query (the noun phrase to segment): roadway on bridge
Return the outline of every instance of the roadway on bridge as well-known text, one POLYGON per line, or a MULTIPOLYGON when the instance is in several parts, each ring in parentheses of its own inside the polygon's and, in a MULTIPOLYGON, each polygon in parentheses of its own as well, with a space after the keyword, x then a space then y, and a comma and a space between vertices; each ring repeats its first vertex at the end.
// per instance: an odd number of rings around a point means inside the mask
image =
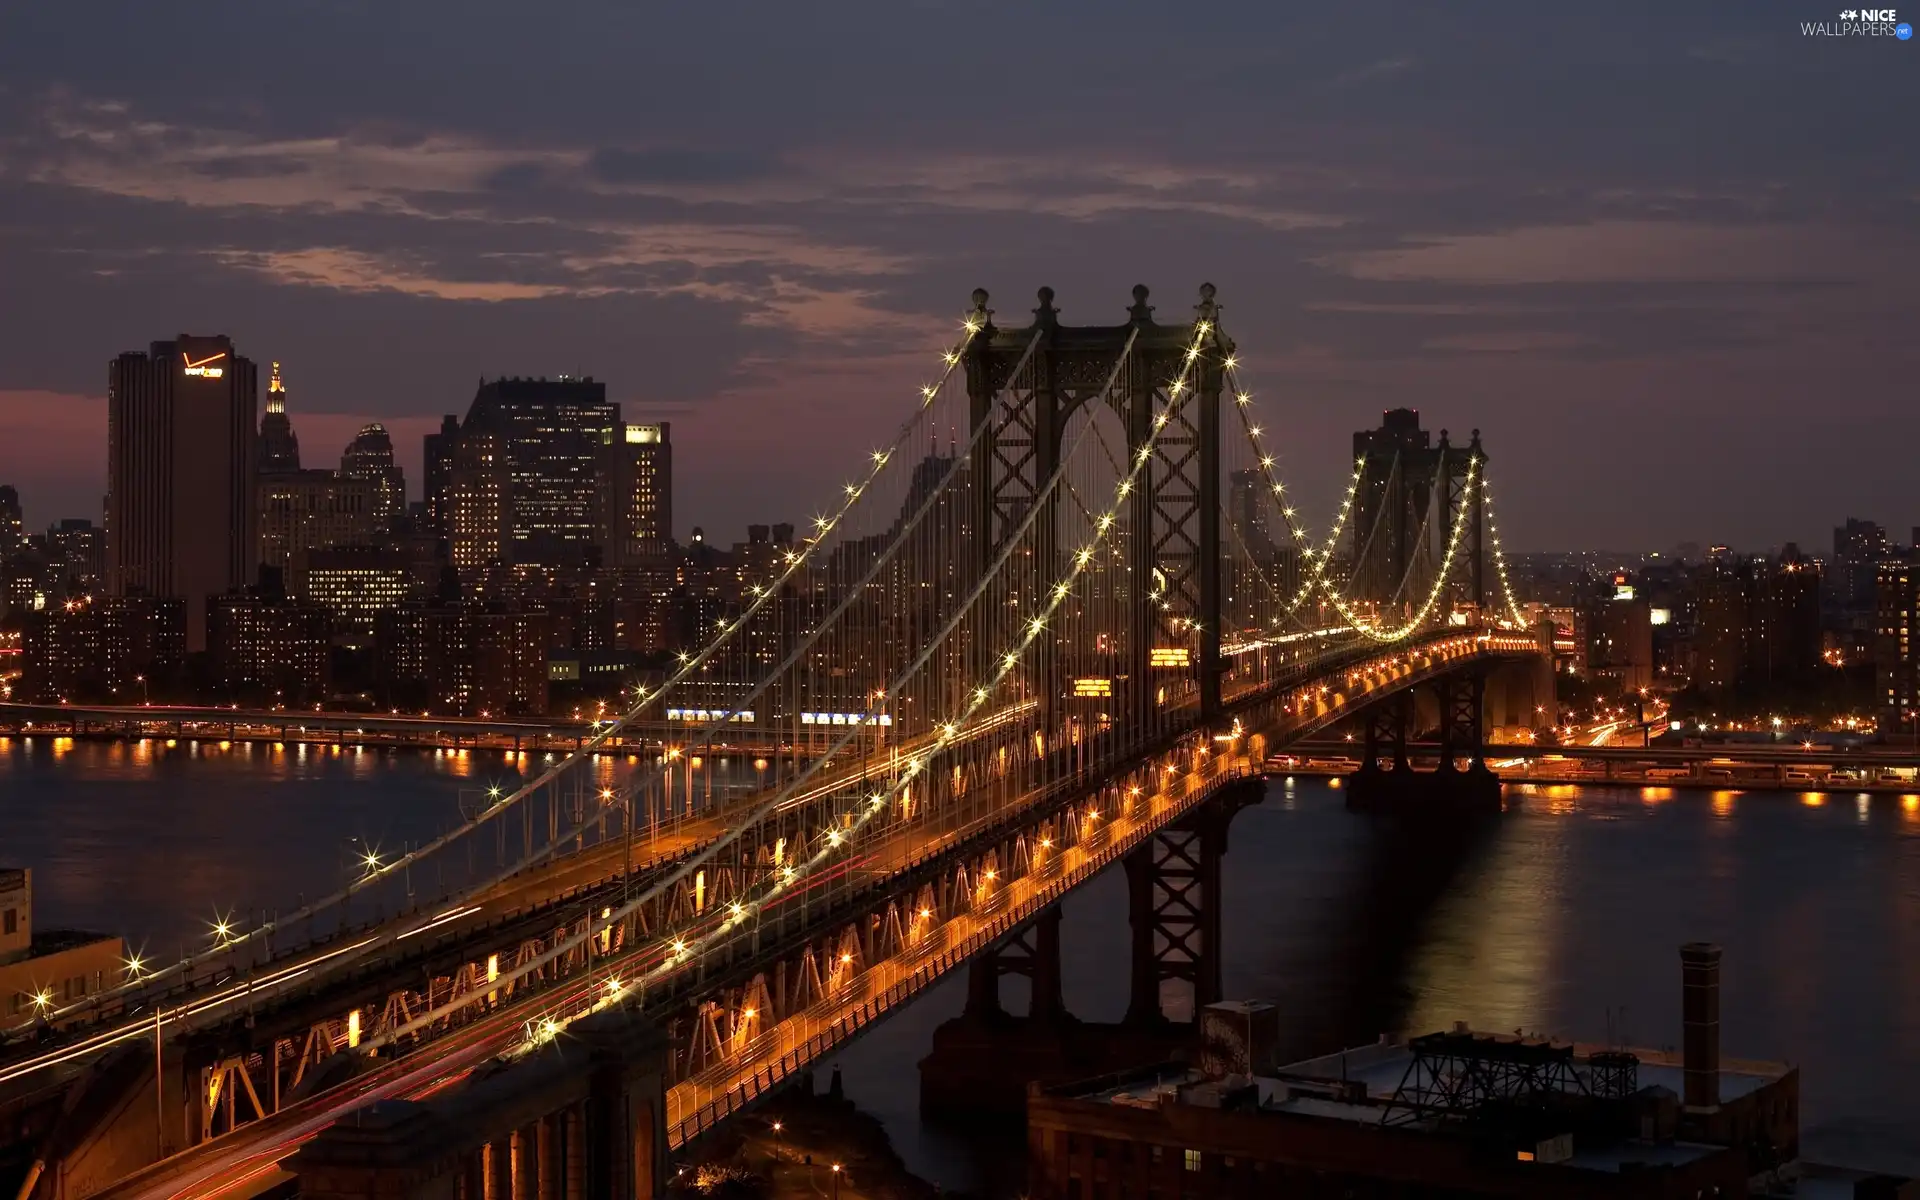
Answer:
MULTIPOLYGON (((1111 863, 1221 784, 1259 769, 1248 757, 1249 746, 1235 736, 1218 752, 1207 752, 1196 762, 1170 763, 1180 774, 1166 780, 1166 790, 1136 799, 1120 811, 1090 814, 1100 826, 1072 844, 1050 851, 1053 858, 1023 876, 996 885, 986 880, 989 894, 978 907, 950 916, 918 946, 864 968, 838 985, 833 994, 743 1043, 733 1060, 674 1085, 668 1095, 669 1143, 676 1149, 711 1123, 753 1100, 851 1037, 881 1012, 898 1006, 1111 863)), ((1437 644, 1432 655, 1394 653, 1384 663, 1362 663, 1347 672, 1349 686, 1319 705, 1294 709, 1268 732, 1282 745, 1366 704, 1383 688, 1414 682, 1457 657, 1467 643, 1437 644)), ((861 862, 861 870, 880 878, 925 858, 937 846, 967 837, 970 826, 935 837, 890 837, 861 862)))
POLYGON ((897 1007, 1099 871, 1220 784, 1249 774, 1255 766, 1243 752, 1210 755, 1165 791, 1135 800, 1120 812, 1099 815, 1100 828, 1074 844, 1050 853, 1050 860, 999 887, 990 879, 982 884, 986 893, 977 906, 946 919, 935 934, 908 950, 870 965, 837 986, 833 995, 792 1016, 743 1045, 733 1061, 673 1086, 667 1096, 669 1143, 676 1149, 703 1128, 702 1113, 725 1115, 737 1101, 743 1105, 844 1042, 873 1013, 897 1007))
MULTIPOLYGON (((518 873, 424 920, 418 912, 315 942, 301 952, 266 965, 249 979, 243 966, 202 991, 163 1002, 160 1023, 171 1026, 184 1019, 201 1019, 253 1002, 348 956, 363 956, 428 932, 442 940, 481 930, 494 923, 544 907, 578 890, 581 903, 602 901, 627 878, 643 884, 681 858, 725 833, 732 820, 779 795, 779 789, 770 789, 693 816, 676 818, 635 836, 594 843, 518 873)), ((156 1023, 149 1009, 101 1030, 84 1032, 76 1040, 0 1064, 0 1088, 52 1069, 78 1070, 99 1053, 122 1041, 151 1037, 156 1023)), ((857 759, 846 769, 826 773, 790 797, 788 804, 803 803, 864 782, 895 769, 899 757, 931 744, 937 735, 931 733, 904 743, 886 755, 857 759)), ((133 992, 124 1011, 133 1012, 142 998, 133 992)))
MULTIPOLYGON (((277 1167, 313 1134, 369 1103, 392 1098, 421 1099, 460 1080, 477 1065, 534 1037, 542 1020, 552 1014, 582 1012, 606 997, 610 974, 589 970, 519 999, 503 999, 492 1012, 395 1060, 385 1060, 352 1082, 287 1107, 279 1113, 176 1154, 97 1194, 112 1200, 171 1200, 216 1196, 232 1200, 255 1194, 283 1176, 277 1167)), ((668 1103, 682 1123, 693 1112, 736 1089, 783 1046, 790 1047, 846 1021, 846 1011, 874 995, 896 990, 918 967, 904 961, 888 964, 867 985, 851 979, 832 999, 802 1015, 791 1036, 779 1032, 750 1049, 750 1063, 678 1085, 668 1103)), ((1446 666, 1462 652, 1456 647, 1416 665, 1412 655, 1380 670, 1361 665, 1347 673, 1352 685, 1284 722, 1289 730, 1303 734, 1366 704, 1383 688, 1446 666)), ((1002 817, 1016 805, 1002 805, 994 815, 942 831, 929 840, 926 827, 895 829, 844 870, 880 879, 960 838, 982 821, 1002 817)), ((1204 770, 1185 774, 1185 794, 1209 787, 1237 756, 1211 755, 1204 770)), ((1156 803, 1121 829, 1149 833, 1174 811, 1156 803)), ((611 967, 631 976, 665 958, 658 946, 611 967)), ((944 946, 971 945, 982 927, 968 919, 940 938, 944 946)), ((1072 881, 1086 872, 1083 861, 1065 858, 1062 867, 1032 880, 1027 889, 1043 887, 1069 864, 1081 864, 1072 881)), ((1003 899, 977 912, 978 921, 991 923, 1009 902, 1003 899)), ((1109 832, 1103 844, 1112 846, 1126 834, 1109 832)))

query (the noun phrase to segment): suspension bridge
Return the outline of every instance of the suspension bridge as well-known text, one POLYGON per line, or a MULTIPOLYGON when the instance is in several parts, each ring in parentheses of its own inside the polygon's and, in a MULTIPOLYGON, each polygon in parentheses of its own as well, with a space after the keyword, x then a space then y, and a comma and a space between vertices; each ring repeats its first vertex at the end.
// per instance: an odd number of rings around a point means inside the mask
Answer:
MULTIPOLYGON (((1313 536, 1279 474, 1276 445, 1209 285, 1190 314, 1163 324, 1141 286, 1116 325, 1064 325, 1048 288, 1027 320, 1002 326, 980 290, 897 430, 874 443, 801 540, 752 579, 667 674, 516 788, 498 788, 425 845, 367 850, 338 892, 284 913, 216 921, 204 948, 172 963, 130 958, 122 982, 87 997, 34 996, 30 1012, 0 1020, 0 1108, 31 1152, 18 1200, 253 1194, 315 1133, 379 1100, 427 1097, 557 1043, 605 1011, 640 1011, 667 1033, 664 1103, 627 1124, 665 1160, 962 966, 989 960, 1094 874, 1123 859, 1136 881, 1135 1008, 1155 1010, 1169 983, 1201 1005, 1219 996, 1218 840, 1195 832, 1242 800, 1278 748, 1365 713, 1369 771, 1398 780, 1363 792, 1411 802, 1404 736, 1428 693, 1444 750, 1427 802, 1454 810, 1498 807, 1498 788, 1479 759, 1489 679, 1551 660, 1510 589, 1478 430, 1464 446, 1390 424, 1357 451, 1329 528, 1313 536), (764 766, 751 787, 715 791, 694 769, 751 731, 764 766), (640 751, 640 728, 672 743, 640 751)), ((545 1147, 588 1135, 566 1122, 473 1151, 527 1166, 540 1189, 480 1181, 466 1199, 546 1194, 545 1147)))

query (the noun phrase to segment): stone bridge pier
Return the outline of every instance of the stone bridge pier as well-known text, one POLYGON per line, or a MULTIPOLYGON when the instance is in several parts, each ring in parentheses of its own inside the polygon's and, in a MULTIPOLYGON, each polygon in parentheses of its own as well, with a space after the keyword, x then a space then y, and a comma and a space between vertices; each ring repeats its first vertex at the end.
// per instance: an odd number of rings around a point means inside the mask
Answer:
POLYGON ((1086 1022, 1067 1011, 1062 991, 1060 906, 1050 908, 969 965, 967 1004, 961 1016, 943 1023, 934 1033, 932 1051, 920 1062, 922 1114, 931 1117, 1023 1117, 1028 1084, 1066 1082, 1191 1052, 1197 1045, 1196 1022, 1199 1009, 1222 998, 1221 866, 1232 816, 1264 795, 1264 783, 1256 779, 1229 785, 1186 816, 1152 836, 1121 860, 1127 881, 1131 942, 1126 1016, 1118 1023, 1086 1022), (1026 978, 1031 986, 1025 1012, 1009 1012, 1001 1000, 1000 983, 1008 974, 1026 978), (1183 1010, 1177 1020, 1166 1015, 1169 997, 1183 1010))

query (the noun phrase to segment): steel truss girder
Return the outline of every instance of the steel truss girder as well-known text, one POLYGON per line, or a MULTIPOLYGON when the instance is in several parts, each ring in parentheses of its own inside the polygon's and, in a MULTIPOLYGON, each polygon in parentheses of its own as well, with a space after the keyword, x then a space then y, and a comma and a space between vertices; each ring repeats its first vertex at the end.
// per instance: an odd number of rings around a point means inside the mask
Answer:
POLYGON ((1382 1111, 1381 1124, 1404 1124, 1435 1116, 1458 1117, 1487 1116, 1499 1121, 1518 1108, 1551 1104, 1556 1096, 1592 1094, 1587 1083, 1575 1069, 1572 1048, 1525 1041, 1514 1042, 1471 1034, 1441 1034, 1412 1040, 1412 1058, 1394 1095, 1382 1111))
MULTIPOLYGON (((908 873, 899 891, 877 897, 861 911, 830 917, 800 945, 790 945, 718 970, 711 984, 691 987, 646 1007, 662 1016, 676 1053, 673 1080, 680 1081, 720 1062, 698 1050, 698 1015, 703 1004, 717 1000, 723 1011, 714 1018, 724 1026, 726 1008, 739 1009, 728 990, 752 973, 763 973, 776 982, 773 1005, 774 1023, 833 993, 840 983, 829 974, 838 966, 855 971, 903 952, 928 955, 945 947, 945 925, 954 917, 989 907, 1010 879, 1051 871, 1062 849, 1097 842, 1105 828, 1097 816, 1128 805, 1128 785, 1147 781, 1129 771, 1105 781, 1090 781, 1087 796, 1062 808, 1026 814, 1000 834, 975 840, 929 875, 928 869, 908 873)), ((994 962, 995 1002, 1000 971, 1033 975, 1036 1017, 1065 1012, 1059 994, 1057 915, 1042 913, 1003 951, 1005 963, 994 962)))
MULTIPOLYGON (((991 896, 990 874, 1005 878, 1050 871, 1059 849, 1096 843, 1105 830, 1099 814, 1130 810, 1133 796, 1161 781, 1143 767, 1186 743, 1189 733, 1154 736, 1137 745, 1126 766, 1093 771, 1080 790, 1023 810, 947 849, 938 858, 900 873, 892 888, 822 913, 818 926, 775 931, 779 946, 737 946, 638 1000, 648 1012, 671 1019, 681 1045, 674 1070, 681 1075, 717 1054, 734 1055, 764 1013, 776 1019, 831 992, 836 970, 935 945, 927 931, 991 896), (710 1017, 710 1030, 695 1028, 710 1017)), ((704 899, 695 879, 515 983, 489 980, 488 959, 497 955, 501 975, 586 932, 588 912, 550 927, 546 935, 494 944, 494 952, 465 950, 455 966, 436 959, 419 986, 349 994, 333 1009, 322 995, 278 1016, 262 1013, 260 1031, 236 1022, 195 1041, 188 1079, 231 1058, 243 1065, 262 1108, 273 1113, 310 1091, 315 1068, 349 1045, 356 1012, 363 1037, 383 1034, 455 999, 473 998, 467 1007, 401 1039, 402 1049, 552 986, 650 939, 676 914, 692 915, 730 895, 725 875, 760 878, 771 867, 771 849, 749 839, 735 862, 714 864, 704 899)), ((1287 708, 1290 693, 1278 686, 1268 694, 1245 698, 1245 715, 1256 726, 1287 708)), ((1222 810, 1213 859, 1224 850, 1224 822, 1237 805, 1228 793, 1184 820, 1195 824, 1222 810)), ((1204 890, 1183 900, 1187 920, 1213 907, 1204 890)), ((938 818, 938 804, 952 798, 935 792, 916 813, 938 818)), ((1188 937, 1182 943, 1208 961, 1207 943, 1188 937)), ((254 1115, 236 1097, 236 1122, 254 1115)), ((1194 747, 1195 763, 1208 752, 1203 741, 1194 747)), ((1199 866, 1205 884, 1206 850, 1203 841, 1199 866)), ((1195 855, 1190 847, 1184 854, 1190 876, 1195 855)))

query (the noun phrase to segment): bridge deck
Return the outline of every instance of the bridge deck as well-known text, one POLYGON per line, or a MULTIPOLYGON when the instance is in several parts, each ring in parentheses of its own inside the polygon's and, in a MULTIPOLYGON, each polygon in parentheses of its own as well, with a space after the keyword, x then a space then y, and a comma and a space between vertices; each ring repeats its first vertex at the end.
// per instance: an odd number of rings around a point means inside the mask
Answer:
MULTIPOLYGON (((1207 755, 1204 767, 1185 774, 1178 787, 1137 803, 1093 837, 1064 848, 1037 871, 1000 884, 989 903, 948 919, 937 934, 905 953, 867 965, 821 1001, 761 1034, 722 1065, 675 1085, 669 1096, 671 1146, 681 1147, 914 997, 1223 787, 1258 772, 1264 766, 1242 751, 1207 755)), ((176 1200, 184 1196, 245 1195, 265 1185, 279 1164, 315 1132, 367 1103, 387 1098, 420 1098, 456 1084, 478 1065, 525 1042, 532 1022, 592 1008, 605 998, 603 973, 582 972, 559 985, 504 1002, 482 1018, 427 1043, 404 1057, 382 1060, 351 1082, 164 1160, 99 1194, 112 1200, 176 1200)), ((1474 659, 1531 653, 1531 641, 1456 635, 1411 653, 1404 648, 1341 670, 1337 687, 1297 690, 1299 701, 1282 709, 1269 727, 1275 747, 1312 734, 1392 691, 1418 684, 1474 659)), ((903 830, 875 849, 875 868, 919 862, 963 841, 964 829, 930 839, 903 830)), ((1244 702, 1274 702, 1278 695, 1249 693, 1244 702)))

